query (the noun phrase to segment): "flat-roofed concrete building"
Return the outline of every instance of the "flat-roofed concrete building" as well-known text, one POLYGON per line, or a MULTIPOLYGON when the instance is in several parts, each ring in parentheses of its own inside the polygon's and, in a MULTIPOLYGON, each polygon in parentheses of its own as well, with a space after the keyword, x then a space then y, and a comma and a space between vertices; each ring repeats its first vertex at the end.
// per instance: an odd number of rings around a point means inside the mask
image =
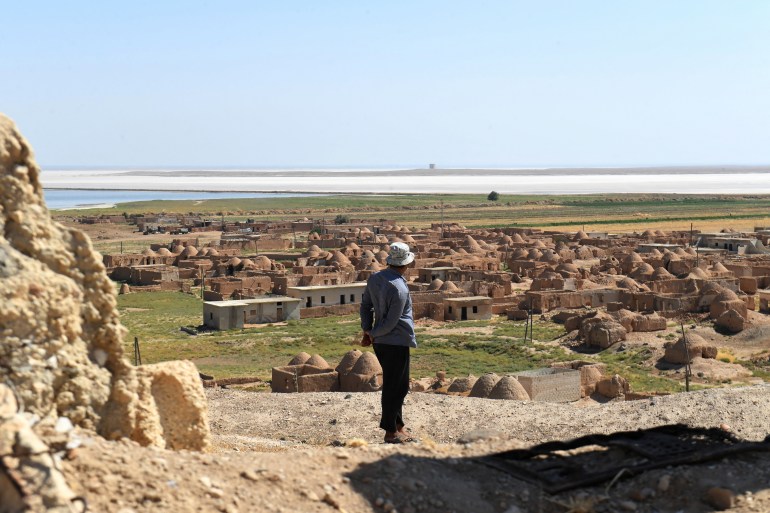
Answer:
POLYGON ((203 303, 204 326, 219 330, 240 329, 249 324, 260 324, 284 321, 292 319, 296 320, 300 318, 300 299, 284 296, 266 296, 253 299, 218 301, 207 301, 203 303))
POLYGON ((469 296, 471 297, 449 298, 444 298, 444 316, 445 320, 459 321, 462 320, 487 320, 492 318, 492 298, 485 296, 469 296))
POLYGON ((307 308, 321 306, 343 305, 350 304, 360 304, 361 302, 363 293, 366 287, 366 282, 355 282, 346 284, 307 286, 301 286, 287 287, 287 295, 302 300, 302 306, 307 308))

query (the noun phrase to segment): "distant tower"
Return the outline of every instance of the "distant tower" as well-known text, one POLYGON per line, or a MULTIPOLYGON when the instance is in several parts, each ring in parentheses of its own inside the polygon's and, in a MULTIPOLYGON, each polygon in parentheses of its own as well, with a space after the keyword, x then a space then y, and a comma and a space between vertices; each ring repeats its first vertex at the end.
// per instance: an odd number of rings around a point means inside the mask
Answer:
POLYGON ((435 163, 430 163, 429 165, 429 169, 433 170, 434 168, 435 170, 435 163))

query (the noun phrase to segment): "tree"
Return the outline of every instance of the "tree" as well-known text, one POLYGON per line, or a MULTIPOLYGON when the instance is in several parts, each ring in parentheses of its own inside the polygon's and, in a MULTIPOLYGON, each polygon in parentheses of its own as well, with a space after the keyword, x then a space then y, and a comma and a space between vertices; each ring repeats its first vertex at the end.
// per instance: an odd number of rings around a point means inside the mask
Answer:
POLYGON ((493 190, 488 194, 487 199, 490 201, 497 201, 499 198, 499 193, 493 190))
POLYGON ((336 224, 344 224, 349 222, 350 220, 349 216, 343 214, 339 214, 335 217, 334 222, 336 224))

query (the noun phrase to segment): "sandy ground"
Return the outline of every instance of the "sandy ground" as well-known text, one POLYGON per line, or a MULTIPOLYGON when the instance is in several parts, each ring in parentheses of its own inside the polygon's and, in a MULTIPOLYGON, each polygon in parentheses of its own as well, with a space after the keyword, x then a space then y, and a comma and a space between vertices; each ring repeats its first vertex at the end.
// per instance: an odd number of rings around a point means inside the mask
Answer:
POLYGON ((560 404, 491 400, 427 394, 410 394, 404 415, 421 442, 402 446, 382 445, 377 424, 380 394, 319 393, 315 394, 269 394, 217 389, 207 391, 215 449, 213 455, 142 448, 130 442, 115 443, 87 437, 64 467, 77 492, 85 495, 94 511, 158 511, 381 512, 613 512, 714 512, 707 498, 711 487, 731 489, 734 507, 729 511, 770 511, 770 460, 765 453, 745 454, 703 464, 674 466, 653 470, 631 478, 553 496, 539 492, 538 488, 478 462, 479 456, 551 440, 564 440, 590 433, 606 433, 682 422, 697 427, 727 427, 744 440, 763 440, 770 429, 766 418, 770 408, 770 385, 710 390, 627 402, 560 404))
POLYGON ((513 169, 355 170, 160 170, 122 171, 85 170, 75 171, 43 171, 42 178, 43 187, 55 189, 91 189, 185 191, 371 193, 373 180, 377 180, 377 193, 487 193, 493 189, 502 194, 587 194, 610 193, 679 193, 686 190, 689 194, 712 193, 719 194, 770 193, 767 167, 725 167, 721 168, 678 168, 548 169, 529 170, 513 169))

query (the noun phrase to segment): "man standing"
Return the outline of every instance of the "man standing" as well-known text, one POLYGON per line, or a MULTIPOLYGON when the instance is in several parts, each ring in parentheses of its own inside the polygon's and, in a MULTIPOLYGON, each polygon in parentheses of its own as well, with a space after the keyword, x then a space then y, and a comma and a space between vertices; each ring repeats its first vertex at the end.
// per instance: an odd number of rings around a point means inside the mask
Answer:
POLYGON ((373 344, 375 353, 383 370, 382 411, 380 426, 385 432, 385 443, 401 443, 413 441, 405 427, 402 415, 403 402, 409 389, 410 348, 417 348, 414 330, 412 303, 404 276, 409 268, 413 266, 415 256, 406 243, 397 242, 390 245, 389 255, 387 259, 388 268, 372 275, 368 280, 360 308, 361 326, 364 332, 361 345, 373 344))

